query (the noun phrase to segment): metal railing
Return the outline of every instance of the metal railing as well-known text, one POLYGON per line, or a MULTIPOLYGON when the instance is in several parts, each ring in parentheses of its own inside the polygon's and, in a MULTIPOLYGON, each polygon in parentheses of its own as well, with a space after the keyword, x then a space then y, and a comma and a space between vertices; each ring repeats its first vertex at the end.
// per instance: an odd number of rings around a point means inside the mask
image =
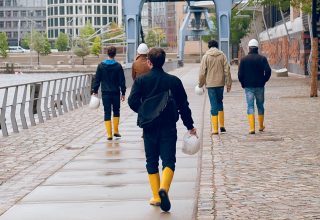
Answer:
POLYGON ((38 123, 44 123, 44 121, 73 110, 89 103, 90 98, 92 75, 88 74, 50 80, 40 81, 30 83, 13 85, 13 86, 0 87, 0 101, 2 100, 2 106, 0 102, 0 127, 3 136, 8 136, 9 134, 8 130, 11 129, 14 133, 18 133, 20 128, 26 129, 30 126, 34 126, 38 123))

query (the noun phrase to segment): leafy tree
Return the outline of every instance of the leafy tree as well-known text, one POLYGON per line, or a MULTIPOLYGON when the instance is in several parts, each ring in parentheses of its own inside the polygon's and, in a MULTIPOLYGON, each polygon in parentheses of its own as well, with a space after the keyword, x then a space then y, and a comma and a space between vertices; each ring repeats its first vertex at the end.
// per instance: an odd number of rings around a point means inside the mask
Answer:
MULTIPOLYGON (((95 29, 93 27, 91 23, 87 23, 84 27, 80 29, 80 36, 78 36, 82 39, 87 39, 95 33, 95 29)), ((93 39, 90 39, 88 40, 93 41, 93 39)))
POLYGON ((76 45, 77 44, 73 51, 75 55, 82 58, 82 65, 84 65, 84 63, 85 57, 89 55, 90 53, 90 48, 87 40, 82 38, 81 38, 77 41, 76 45))
POLYGON ((123 27, 119 27, 116 23, 112 22, 110 25, 110 27, 107 33, 103 34, 103 39, 109 43, 119 43, 124 42, 123 35, 124 37, 124 32, 123 27))
POLYGON ((68 49, 68 45, 69 39, 68 35, 62 32, 60 32, 58 37, 55 43, 56 47, 59 51, 66 51, 68 49))
POLYGON ((43 55, 47 55, 52 52, 50 52, 50 44, 47 37, 46 38, 46 34, 38 32, 39 31, 33 31, 30 39, 31 45, 30 43, 31 49, 32 49, 37 52, 38 58, 38 66, 40 63, 40 54, 43 55))
POLYGON ((30 49, 30 48, 29 44, 30 46, 31 35, 30 33, 26 33, 23 37, 21 41, 21 46, 26 49, 30 49))
POLYGON ((146 44, 150 46, 151 47, 155 47, 157 44, 157 37, 154 31, 150 30, 148 32, 145 41, 146 39, 146 44))
POLYGON ((148 31, 146 39, 146 43, 151 47, 159 46, 160 48, 161 43, 166 37, 165 33, 162 28, 153 28, 148 31))
POLYGON ((0 56, 4 58, 6 58, 8 55, 7 51, 8 49, 8 41, 7 36, 4 32, 0 32, 0 56))
POLYGON ((91 50, 91 53, 99 57, 99 55, 101 51, 102 48, 101 43, 101 39, 98 35, 94 40, 91 50))

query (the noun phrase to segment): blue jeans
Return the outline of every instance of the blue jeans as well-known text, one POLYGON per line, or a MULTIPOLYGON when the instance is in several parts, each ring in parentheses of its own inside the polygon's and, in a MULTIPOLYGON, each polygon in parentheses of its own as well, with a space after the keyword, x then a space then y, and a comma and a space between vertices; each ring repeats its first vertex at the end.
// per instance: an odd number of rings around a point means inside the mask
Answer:
POLYGON ((211 87, 213 88, 208 88, 208 93, 211 106, 211 115, 213 116, 217 116, 219 111, 223 111, 223 97, 224 87, 211 87))
POLYGON ((247 103, 247 114, 253 114, 255 113, 254 106, 254 100, 256 100, 256 103, 259 115, 263 115, 264 113, 264 87, 257 87, 255 88, 245 88, 246 99, 247 103))

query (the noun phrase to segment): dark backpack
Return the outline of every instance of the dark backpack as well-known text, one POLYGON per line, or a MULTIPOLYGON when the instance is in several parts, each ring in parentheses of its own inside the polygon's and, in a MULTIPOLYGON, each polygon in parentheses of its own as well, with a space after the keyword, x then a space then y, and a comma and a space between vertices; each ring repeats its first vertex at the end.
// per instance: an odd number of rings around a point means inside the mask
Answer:
POLYGON ((144 100, 138 111, 138 126, 142 128, 150 128, 158 125, 163 119, 163 115, 170 115, 174 121, 175 123, 177 121, 177 117, 178 117, 176 104, 170 90, 167 91, 163 92, 162 92, 148 98, 144 100))

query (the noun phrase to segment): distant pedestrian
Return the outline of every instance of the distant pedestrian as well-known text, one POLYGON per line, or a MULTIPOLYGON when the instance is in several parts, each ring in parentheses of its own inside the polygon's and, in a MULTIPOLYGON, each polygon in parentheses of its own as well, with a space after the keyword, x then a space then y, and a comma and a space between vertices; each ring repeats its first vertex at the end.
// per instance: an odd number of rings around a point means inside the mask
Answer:
POLYGON ((108 58, 100 63, 97 68, 96 73, 96 78, 93 87, 93 94, 97 94, 101 83, 102 98, 104 109, 104 117, 105 125, 107 133, 107 139, 112 141, 113 137, 121 137, 118 126, 119 126, 120 114, 120 100, 123 101, 125 100, 126 85, 125 81, 124 72, 122 66, 115 59, 116 53, 116 49, 113 45, 107 48, 108 58), (112 134, 111 109, 113 112, 113 136, 112 134))
POLYGON ((147 73, 150 72, 150 68, 147 63, 147 54, 149 50, 147 45, 144 43, 142 43, 138 46, 137 51, 138 55, 133 63, 132 68, 132 79, 134 80, 138 77, 147 73))
POLYGON ((250 134, 255 134, 255 119, 254 100, 256 103, 258 110, 259 132, 265 130, 264 121, 264 98, 265 86, 266 82, 270 79, 271 73, 271 69, 268 62, 266 58, 258 53, 259 44, 256 39, 253 39, 248 42, 249 51, 248 55, 241 59, 239 66, 238 74, 238 78, 242 86, 245 90, 246 99, 247 103, 247 114, 250 128, 249 131, 250 134))
POLYGON ((208 43, 209 50, 206 52, 201 61, 201 66, 199 76, 199 86, 200 88, 205 85, 208 90, 208 93, 211 106, 211 116, 212 130, 212 134, 218 134, 218 120, 220 127, 220 132, 226 132, 224 121, 224 113, 223 100, 224 86, 226 85, 227 89, 227 93, 231 91, 232 80, 231 78, 230 67, 228 61, 226 57, 222 51, 218 49, 218 42, 214 40, 210 40, 208 43))
MULTIPOLYGON (((148 127, 143 127, 146 162, 146 166, 153 195, 150 201, 150 205, 159 205, 163 211, 169 211, 171 206, 168 194, 175 170, 177 133, 176 124, 180 114, 185 126, 192 135, 196 135, 196 130, 193 126, 193 121, 190 110, 186 92, 180 79, 165 72, 162 67, 165 62, 166 55, 164 50, 160 48, 152 48, 148 54, 148 64, 151 69, 150 73, 137 78, 134 83, 128 101, 129 106, 133 111, 138 112, 142 105, 153 97, 158 97, 164 94, 171 94, 171 102, 168 102, 159 117, 152 121, 148 127), (162 176, 160 182, 159 169, 159 156, 162 161, 162 176)), ((158 103, 154 102, 145 112, 147 116, 157 111, 158 103)), ((142 121, 140 117, 138 113, 138 121, 142 121)))

